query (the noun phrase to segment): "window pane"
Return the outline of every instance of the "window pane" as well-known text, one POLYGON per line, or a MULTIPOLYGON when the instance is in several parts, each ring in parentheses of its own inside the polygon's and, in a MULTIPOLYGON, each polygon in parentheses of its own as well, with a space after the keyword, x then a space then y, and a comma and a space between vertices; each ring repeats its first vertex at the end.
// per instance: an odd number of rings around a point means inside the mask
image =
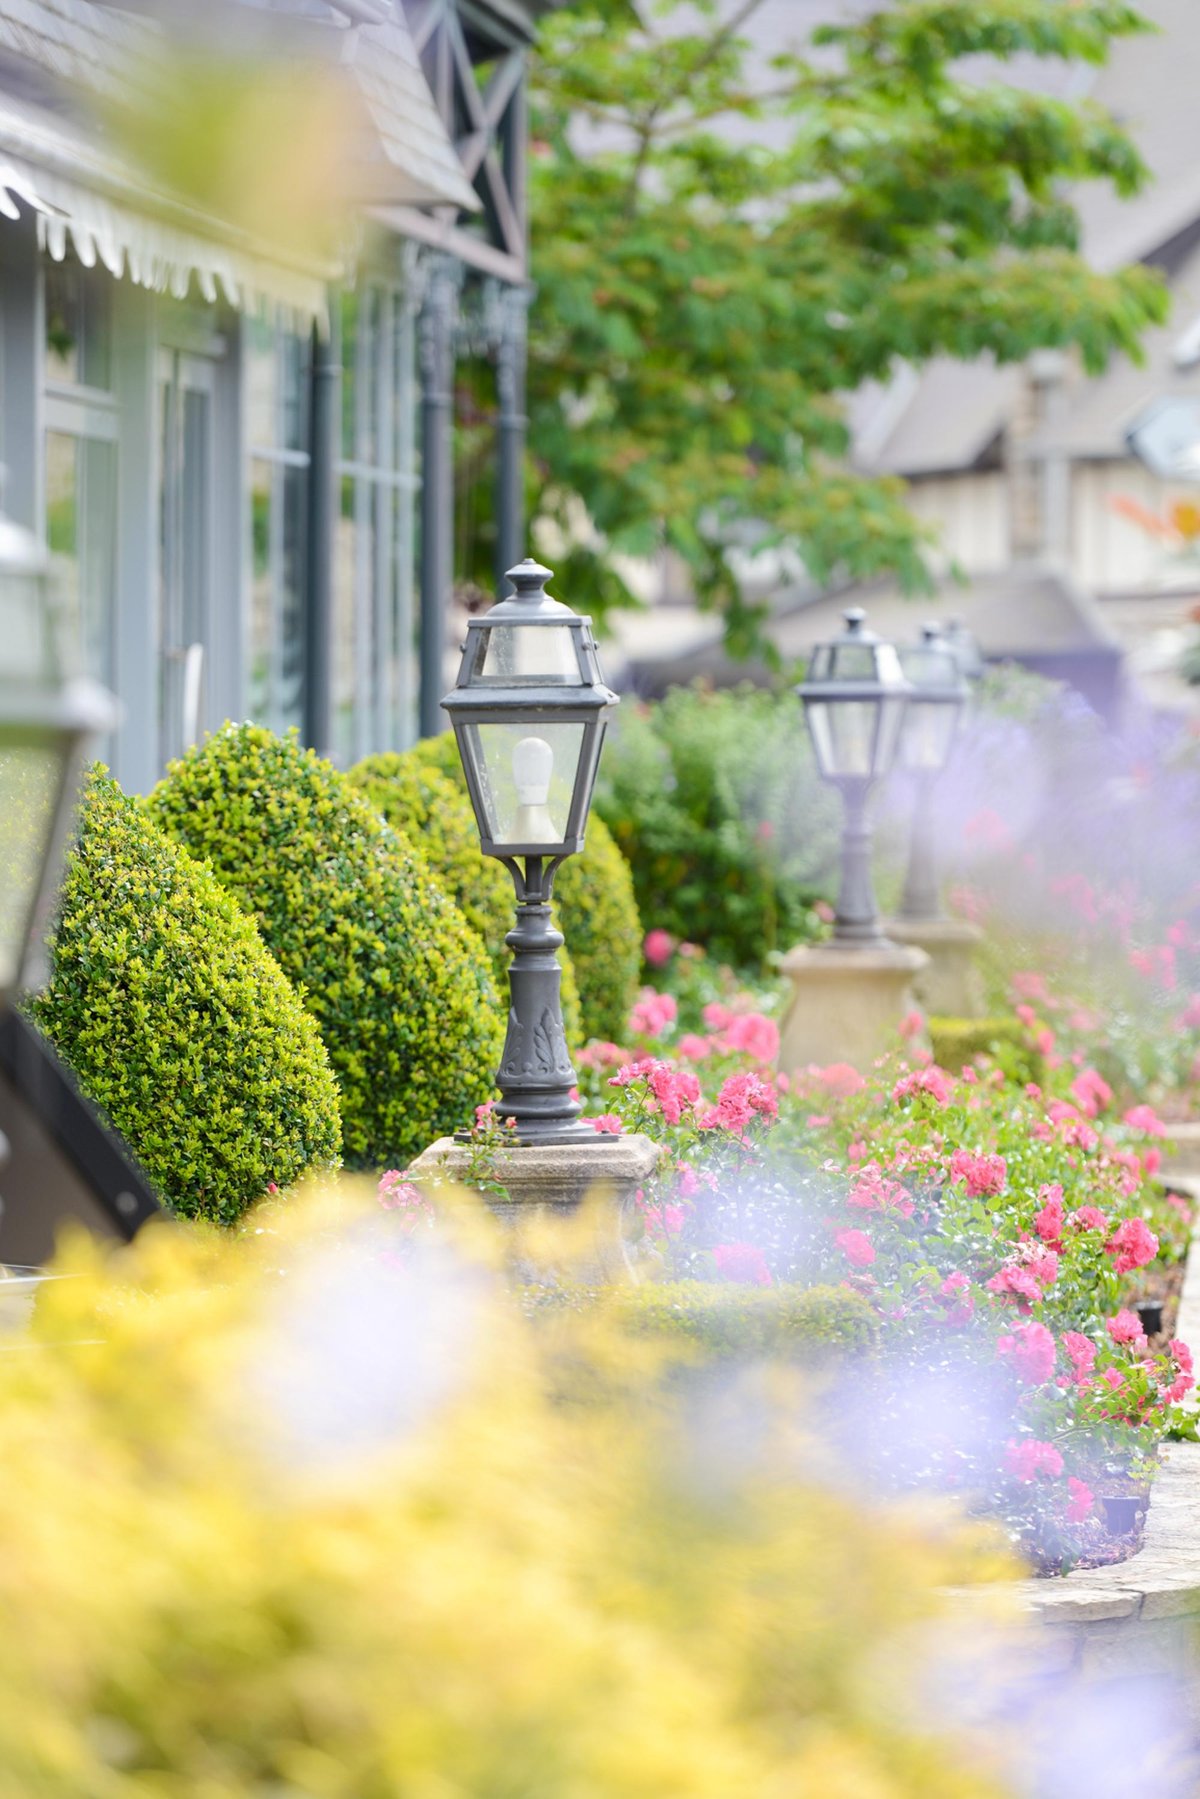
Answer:
POLYGON ((248 441, 253 449, 277 447, 276 413, 276 387, 277 375, 276 334, 273 321, 259 317, 247 320, 245 342, 245 381, 248 441))
POLYGON ((541 843, 552 845, 564 839, 582 746, 583 724, 572 722, 540 722, 536 725, 488 723, 471 728, 477 734, 483 793, 495 843, 541 843))
POLYGON ((81 667, 94 678, 111 685, 114 679, 115 604, 116 445, 63 432, 46 433, 46 543, 54 556, 58 596, 64 623, 65 642, 81 667))
POLYGON ((302 725, 306 669, 305 648, 305 589, 307 558, 308 469, 288 465, 279 471, 282 490, 282 564, 279 591, 280 615, 280 687, 275 728, 281 730, 302 725))
POLYGON ((46 374, 51 381, 82 384, 98 389, 109 390, 112 380, 111 356, 112 280, 104 270, 85 270, 76 260, 69 258, 61 263, 49 259, 44 263, 45 298, 46 374))
POLYGON ((251 462, 251 597, 248 653, 249 657, 247 702, 250 716, 260 723, 269 723, 271 715, 272 609, 271 559, 272 501, 272 470, 270 465, 256 459, 251 462))

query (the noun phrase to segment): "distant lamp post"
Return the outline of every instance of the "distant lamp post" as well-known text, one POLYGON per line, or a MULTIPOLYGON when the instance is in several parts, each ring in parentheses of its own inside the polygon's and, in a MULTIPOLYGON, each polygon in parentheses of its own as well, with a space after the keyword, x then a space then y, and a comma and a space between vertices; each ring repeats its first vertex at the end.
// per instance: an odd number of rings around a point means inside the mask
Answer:
POLYGON ((592 1126, 578 1122, 582 1107, 571 1095, 576 1083, 563 1028, 557 951, 565 941, 551 922, 550 904, 555 873, 564 858, 581 851, 607 718, 618 697, 604 685, 589 620, 545 594, 551 572, 528 559, 507 572, 516 593, 470 623, 456 687, 442 702, 453 724, 484 853, 502 861, 514 878, 518 923, 505 940, 514 952, 509 974, 511 998, 506 1044, 498 1075, 502 1116, 515 1118, 519 1143, 543 1145, 597 1139, 592 1126))
POLYGON ((116 703, 103 689, 86 680, 63 680, 53 641, 50 566, 46 553, 28 531, 0 515, 0 1013, 8 1009, 16 990, 40 982, 45 937, 50 922, 85 749, 90 738, 114 727, 116 703))
POLYGON ((899 746, 899 763, 914 779, 915 795, 910 852, 899 917, 906 922, 934 921, 943 918, 934 825, 933 788, 948 763, 969 691, 959 657, 937 624, 926 624, 918 644, 900 649, 901 668, 913 689, 902 724, 899 746))
POLYGON ((871 788, 893 766, 910 691, 896 648, 866 629, 864 611, 852 608, 843 614, 846 628, 839 637, 815 646, 805 680, 798 688, 821 776, 842 791, 844 810, 840 887, 833 934, 834 945, 849 947, 884 944, 871 873, 868 803, 871 788))
POLYGON ((943 639, 956 654, 962 674, 969 683, 975 683, 982 679, 986 671, 986 664, 978 642, 960 617, 951 617, 941 628, 943 639))

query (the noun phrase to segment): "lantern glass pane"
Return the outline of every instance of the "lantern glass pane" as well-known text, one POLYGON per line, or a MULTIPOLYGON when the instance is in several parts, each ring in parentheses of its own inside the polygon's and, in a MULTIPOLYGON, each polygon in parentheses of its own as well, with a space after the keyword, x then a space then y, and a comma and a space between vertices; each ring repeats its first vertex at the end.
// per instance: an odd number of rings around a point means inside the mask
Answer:
POLYGON ((955 704, 943 701, 924 700, 918 697, 909 700, 901 734, 901 757, 905 767, 913 772, 938 773, 948 760, 957 722, 958 708, 955 704))
POLYGON ((60 746, 51 738, 34 743, 0 740, 0 883, 0 993, 11 989, 18 979, 27 954, 27 940, 34 904, 42 884, 45 860, 54 837, 57 803, 63 774, 60 746))
POLYGON ((838 681, 853 682, 874 682, 878 677, 876 647, 873 643, 837 642, 832 647, 831 678, 838 681))
POLYGON ((549 850, 566 840, 585 728, 583 722, 526 722, 482 723, 472 728, 478 733, 480 782, 492 840, 498 844, 537 844, 549 850))
POLYGON ((878 778, 889 772, 895 762, 901 730, 906 713, 908 701, 902 696, 885 698, 880 705, 880 721, 872 772, 878 778))
POLYGON ((2 660, 5 679, 43 683, 54 680, 56 674, 49 604, 44 576, 35 573, 7 570, 0 579, 0 653, 2 660))
POLYGON ((560 685, 582 685, 582 680, 576 648, 577 633, 568 625, 511 624, 490 627, 481 672, 483 680, 517 684, 532 682, 560 685))
POLYGON ((823 773, 833 776, 868 777, 874 772, 873 762, 879 702, 872 700, 848 700, 832 697, 828 700, 807 700, 807 712, 817 757, 823 773))

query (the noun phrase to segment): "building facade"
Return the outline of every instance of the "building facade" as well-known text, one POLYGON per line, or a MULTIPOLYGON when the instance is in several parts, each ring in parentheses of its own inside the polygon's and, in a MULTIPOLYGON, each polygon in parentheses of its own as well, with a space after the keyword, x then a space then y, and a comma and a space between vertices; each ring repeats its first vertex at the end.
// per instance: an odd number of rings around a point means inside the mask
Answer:
POLYGON ((343 763, 438 727, 454 572, 452 443, 457 365, 464 356, 492 365, 497 562, 503 568, 519 551, 525 315, 529 289, 524 177, 526 63, 538 7, 523 0, 288 0, 223 9, 300 21, 353 87, 369 174, 345 237, 350 248, 327 262, 277 252, 189 204, 113 152, 98 121, 142 78, 161 23, 86 0, 29 0, 0 16, 0 445, 4 510, 44 538, 56 561, 64 640, 76 663, 114 688, 123 722, 103 751, 123 785, 141 791, 192 741, 230 716, 290 729, 343 763))

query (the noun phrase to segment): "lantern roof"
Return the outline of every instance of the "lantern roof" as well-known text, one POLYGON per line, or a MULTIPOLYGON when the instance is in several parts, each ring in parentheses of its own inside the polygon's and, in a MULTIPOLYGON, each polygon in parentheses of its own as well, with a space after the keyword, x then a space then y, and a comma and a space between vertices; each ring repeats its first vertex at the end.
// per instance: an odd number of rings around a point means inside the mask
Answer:
POLYGON ((916 691, 915 698, 948 702, 962 702, 968 697, 968 689, 961 657, 938 623, 928 622, 923 626, 919 642, 899 649, 899 659, 904 675, 916 691))
POLYGON ((591 713, 617 704, 617 697, 604 683, 589 617, 556 600, 544 590, 553 572, 529 558, 506 572, 516 591, 470 622, 455 688, 441 702, 448 712, 496 710, 515 716, 523 711, 591 713))
POLYGON ((839 636, 817 644, 813 650, 806 677, 797 690, 802 699, 868 699, 907 695, 911 690, 895 646, 868 629, 864 609, 854 607, 844 610, 845 629, 839 636))

